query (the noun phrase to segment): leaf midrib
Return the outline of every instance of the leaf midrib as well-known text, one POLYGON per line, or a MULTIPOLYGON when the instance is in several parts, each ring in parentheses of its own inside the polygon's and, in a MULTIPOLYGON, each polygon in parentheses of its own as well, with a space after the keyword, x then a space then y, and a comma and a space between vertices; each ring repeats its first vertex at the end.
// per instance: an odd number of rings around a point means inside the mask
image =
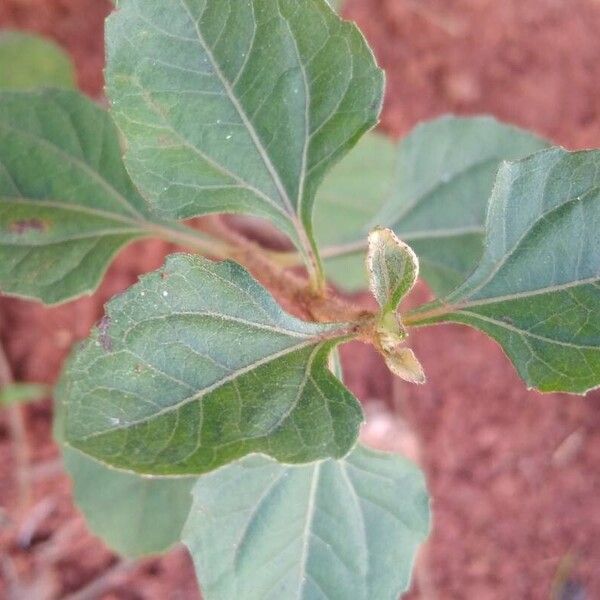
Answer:
MULTIPOLYGON (((253 329, 260 329, 291 337, 314 341, 318 337, 313 334, 300 332, 277 327, 273 325, 266 324, 248 320, 243 318, 207 310, 199 311, 179 311, 147 318, 134 324, 124 332, 123 336, 126 342, 130 333, 139 327, 156 321, 165 320, 182 317, 196 317, 200 318, 205 317, 215 319, 221 321, 228 321, 246 325, 253 329)), ((329 333, 324 329, 323 334, 329 333)))
POLYGON ((525 337, 529 337, 549 344, 572 348, 583 351, 588 350, 592 350, 600 352, 600 349, 597 344, 576 344, 572 342, 568 342, 543 336, 500 320, 471 311, 459 310, 454 314, 464 315, 468 317, 490 323, 518 334, 525 337))
MULTIPOLYGON (((144 417, 140 419, 126 423, 118 427, 112 427, 104 431, 97 432, 77 438, 77 443, 86 442, 92 439, 117 432, 127 430, 178 410, 193 402, 200 400, 205 396, 213 392, 244 375, 264 365, 284 357, 295 352, 314 345, 317 346, 324 342, 321 340, 309 340, 311 341, 295 345, 273 354, 269 355, 242 368, 233 371, 212 384, 198 391, 193 395, 183 399, 176 403, 166 407, 149 416, 144 417)), ((134 353, 128 350, 123 351, 128 352, 137 358, 141 358, 134 353)))
MULTIPOLYGON (((476 170, 495 162, 500 162, 502 158, 494 156, 476 161, 454 172, 450 178, 446 181, 438 180, 419 195, 414 197, 412 201, 406 203, 397 214, 388 220, 389 226, 393 229, 424 201, 443 187, 450 185, 456 179, 464 176, 474 170, 476 170)), ((389 202, 380 209, 377 215, 373 218, 372 223, 374 223, 384 211, 385 207, 389 205, 389 202)), ((390 201, 394 202, 397 198, 399 194, 397 191, 390 201)))
MULTIPOLYGON (((461 237, 465 235, 483 235, 486 230, 482 227, 462 227, 464 228, 446 229, 433 229, 430 231, 421 231, 395 232, 400 239, 405 242, 409 242, 418 240, 439 239, 443 239, 457 237, 461 237)), ((358 241, 324 247, 320 255, 325 259, 331 259, 361 253, 368 248, 368 243, 366 239, 358 241)))
MULTIPOLYGON (((494 278, 527 239, 533 230, 542 222, 549 218, 552 214, 569 208, 579 202, 583 202, 593 194, 600 191, 600 183, 593 185, 577 196, 570 197, 564 201, 541 212, 529 225, 525 230, 521 236, 508 251, 493 264, 489 274, 484 280, 473 288, 469 290, 470 280, 467 280, 464 285, 455 291, 449 298, 450 299, 464 295, 469 298, 481 291, 494 280, 494 278)), ((544 183, 544 188, 547 186, 551 173, 564 158, 563 156, 546 175, 544 183)), ((489 247, 486 243, 486 250, 482 260, 487 259, 487 251, 489 247)), ((600 277, 600 273, 593 277, 594 282, 600 277)), ((578 285, 585 280, 580 280, 572 283, 578 285)), ((514 178, 511 184, 511 188, 514 183, 514 178)), ((531 292, 539 293, 532 289, 531 292)), ((490 215, 492 207, 490 204, 490 215)))
POLYGON ((302 600, 305 583, 307 579, 305 575, 309 553, 309 541, 312 534, 311 529, 316 511, 316 499, 322 463, 318 462, 315 466, 312 474, 309 494, 307 502, 307 507, 305 517, 305 523, 302 536, 302 546, 299 569, 299 585, 297 593, 298 600, 302 600))
POLYGON ((220 66, 205 40, 198 23, 195 19, 188 4, 187 0, 178 0, 180 4, 187 14, 195 30, 198 41, 202 47, 213 69, 231 102, 247 130, 271 178, 277 189, 281 199, 289 212, 291 218, 296 220, 296 212, 289 196, 283 184, 279 175, 267 153, 255 129, 253 124, 248 117, 236 96, 229 82, 222 71, 220 66))

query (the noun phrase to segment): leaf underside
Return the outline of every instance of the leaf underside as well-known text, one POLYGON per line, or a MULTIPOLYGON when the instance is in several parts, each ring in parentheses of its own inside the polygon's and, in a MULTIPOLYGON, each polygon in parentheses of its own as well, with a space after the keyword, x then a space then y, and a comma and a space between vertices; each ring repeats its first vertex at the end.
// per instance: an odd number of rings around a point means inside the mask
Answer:
POLYGON ((64 447, 63 454, 65 468, 73 483, 73 493, 76 504, 84 516, 89 529, 98 536, 113 550, 124 556, 134 558, 164 552, 180 540, 182 529, 191 508, 191 490, 197 478, 150 478, 113 469, 71 448, 64 447))
POLYGON ((315 191, 325 172, 355 144, 359 137, 376 123, 382 99, 383 76, 356 25, 343 22, 323 0, 123 0, 107 24, 107 89, 114 117, 127 139, 126 161, 131 177, 161 214, 179 219, 214 212, 243 212, 269 218, 305 250, 312 244, 312 208, 315 191))
POLYGON ((417 468, 401 457, 374 452, 360 446, 344 459, 299 467, 287 467, 261 457, 250 457, 200 479, 193 490, 193 507, 184 529, 183 540, 191 552, 204 596, 208 600, 228 600, 232 598, 255 600, 319 599, 324 600, 371 600, 396 597, 408 588, 415 552, 429 531, 429 508, 423 477, 417 468))
POLYGON ((357 401, 329 370, 326 364, 330 350, 349 335, 346 326, 305 323, 285 313, 270 296, 242 267, 232 262, 213 263, 198 256, 172 255, 162 270, 149 275, 108 304, 106 317, 70 360, 57 391, 65 410, 66 442, 112 466, 150 474, 201 474, 253 452, 261 452, 284 462, 297 463, 345 455, 355 443, 363 414, 357 401))
POLYGON ((123 165, 117 132, 108 115, 93 103, 77 93, 69 91, 40 91, 36 92, 0 92, 0 288, 4 293, 38 299, 50 304, 68 300, 95 290, 111 259, 123 245, 144 235, 143 224, 150 218, 144 202, 133 187, 123 165))
POLYGON ((536 154, 522 161, 505 164, 500 170, 491 200, 487 226, 486 249, 479 267, 466 283, 445 301, 454 311, 439 319, 469 324, 487 333, 500 343, 528 385, 545 392, 556 391, 583 393, 600 385, 600 216, 600 151, 570 152, 560 149, 553 149, 536 154))
POLYGON ((353 290, 366 286, 363 257, 366 251, 366 238, 371 227, 380 226, 392 229, 400 239, 411 246, 419 258, 422 276, 438 295, 446 294, 463 282, 474 269, 483 251, 484 224, 488 201, 498 167, 502 160, 521 158, 547 146, 547 142, 523 130, 503 124, 489 117, 456 118, 442 117, 418 126, 397 144, 375 134, 366 135, 353 151, 325 180, 317 197, 315 219, 317 237, 323 249, 328 274, 341 287, 353 290), (337 227, 330 227, 334 218, 337 227))

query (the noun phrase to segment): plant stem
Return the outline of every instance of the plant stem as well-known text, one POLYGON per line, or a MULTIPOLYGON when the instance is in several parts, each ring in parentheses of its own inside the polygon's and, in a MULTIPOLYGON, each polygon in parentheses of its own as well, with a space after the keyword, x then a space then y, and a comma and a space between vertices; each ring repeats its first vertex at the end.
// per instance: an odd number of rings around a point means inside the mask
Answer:
MULTIPOLYGON (((6 408, 7 411, 10 434, 13 441, 13 449, 16 466, 15 473, 15 477, 17 482, 18 496, 18 506, 20 511, 24 511, 30 503, 31 497, 31 486, 28 474, 29 470, 29 453, 26 429, 22 405, 11 405, 6 408)), ((0 387, 5 387, 11 385, 14 381, 11 369, 2 343, 0 341, 0 387)))
MULTIPOLYGON (((278 298, 287 300, 287 307, 300 312, 300 316, 308 320, 323 322, 352 322, 364 318, 364 312, 337 297, 326 294, 325 280, 320 261, 313 252, 314 263, 307 261, 307 267, 312 266, 308 283, 305 277, 288 270, 288 267, 302 264, 301 260, 294 260, 292 264, 287 258, 291 253, 280 253, 266 250, 226 225, 218 215, 204 218, 201 231, 180 225, 166 224, 159 225, 148 223, 147 231, 164 240, 184 246, 204 254, 222 259, 233 259, 245 267, 278 298)), ((296 259, 301 255, 295 254, 296 259)))
POLYGON ((321 262, 314 252, 312 253, 307 264, 307 268, 309 275, 309 285, 311 290, 315 297, 325 297, 326 293, 326 281, 323 267, 321 262))
POLYGON ((196 250, 202 253, 220 258, 229 258, 235 253, 235 249, 219 240, 193 228, 173 223, 168 223, 161 225, 153 223, 148 223, 146 229, 152 234, 166 241, 179 245, 188 247, 196 250))

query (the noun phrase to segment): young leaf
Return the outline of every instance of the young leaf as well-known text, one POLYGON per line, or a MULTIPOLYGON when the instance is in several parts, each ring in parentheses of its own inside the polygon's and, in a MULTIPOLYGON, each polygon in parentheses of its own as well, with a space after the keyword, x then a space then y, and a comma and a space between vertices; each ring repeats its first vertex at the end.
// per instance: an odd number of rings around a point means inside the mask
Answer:
POLYGON ((114 117, 128 140, 126 163, 134 181, 162 214, 180 218, 215 212, 245 212, 268 218, 290 235, 305 254, 312 251, 312 206, 316 188, 328 168, 354 145, 360 136, 376 123, 382 99, 383 76, 360 32, 353 24, 343 22, 323 0, 123 0, 107 24, 107 88, 114 117))
POLYGON ((0 32, 0 89, 23 90, 30 90, 41 87, 50 87, 75 88, 75 79, 73 66, 69 57, 61 48, 51 41, 36 36, 15 31, 0 32))
POLYGON ((538 153, 520 162, 506 163, 501 167, 491 199, 487 225, 485 253, 477 269, 464 285, 437 306, 424 307, 408 316, 404 322, 414 324, 448 321, 469 324, 487 333, 500 343, 528 385, 545 392, 558 391, 582 393, 600 384, 600 151, 570 152, 557 148, 538 153))
POLYGON ((347 289, 357 289, 366 285, 363 264, 368 231, 376 226, 388 227, 413 248, 420 260, 422 276, 438 295, 446 294, 463 282, 475 267, 483 251, 483 235, 487 203, 497 170, 502 160, 521 158, 547 146, 547 142, 527 132, 486 117, 461 118, 443 117, 418 126, 394 148, 392 143, 375 135, 365 136, 354 151, 326 178, 316 202, 315 227, 329 276, 339 285, 347 289))
POLYGON ((92 291, 96 288, 111 258, 124 244, 144 235, 144 227, 149 216, 143 201, 133 187, 122 164, 117 133, 106 113, 76 92, 62 91, 46 91, 33 93, 0 92, 0 288, 6 293, 40 299, 49 304, 67 300, 92 291))
POLYGON ((106 316, 85 344, 72 356, 57 391, 65 412, 66 442, 112 466, 149 474, 201 474, 253 452, 262 452, 284 462, 299 463, 330 457, 342 457, 354 446, 363 417, 359 403, 330 372, 326 363, 331 349, 349 336, 349 325, 305 323, 285 313, 267 292, 242 267, 232 262, 213 263, 198 256, 172 255, 162 270, 149 275, 107 305, 106 316))
POLYGON ((426 378, 423 368, 412 349, 402 346, 395 346, 397 347, 384 352, 384 356, 386 364, 392 373, 404 380, 416 384, 425 384, 426 378))
POLYGON ((96 461, 66 446, 63 450, 64 465, 73 483, 75 502, 85 517, 89 529, 98 536, 113 550, 124 556, 135 558, 164 552, 180 540, 182 529, 191 508, 191 491, 197 478, 171 478, 143 477, 135 474, 118 471, 96 461))
POLYGON ((0 407, 10 406, 11 405, 28 403, 37 401, 49 396, 50 392, 49 387, 41 384, 27 383, 16 383, 0 388, 0 407))
POLYGON ((429 507, 423 476, 417 468, 401 457, 372 451, 359 446, 342 461, 328 461, 301 467, 287 467, 260 457, 249 457, 198 480, 193 492, 193 507, 183 533, 183 540, 191 552, 204 598, 208 600, 227 600, 240 597, 246 600, 333 599, 373 600, 386 598, 394 599, 407 589, 416 551, 429 532, 429 507))
POLYGON ((390 229, 378 228, 370 232, 368 240, 367 269, 370 281, 370 289, 381 307, 375 332, 375 345, 384 357, 389 368, 396 375, 412 383, 425 383, 425 377, 422 367, 412 350, 402 345, 406 337, 406 332, 396 311, 401 300, 413 287, 417 281, 419 270, 419 261, 411 248, 398 239, 390 229))
POLYGON ((383 315, 394 313, 403 297, 413 288, 417 280, 419 271, 419 261, 412 249, 398 238, 390 229, 378 228, 370 232, 368 240, 367 268, 369 275, 371 291, 379 304, 383 315))

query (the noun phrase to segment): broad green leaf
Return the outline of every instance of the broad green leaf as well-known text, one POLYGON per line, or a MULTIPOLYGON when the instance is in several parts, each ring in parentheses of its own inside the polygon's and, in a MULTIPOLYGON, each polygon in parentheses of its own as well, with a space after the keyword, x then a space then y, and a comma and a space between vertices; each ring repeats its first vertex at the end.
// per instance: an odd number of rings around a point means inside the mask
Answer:
POLYGON ((0 407, 33 402, 46 398, 50 394, 48 386, 40 384, 26 383, 16 383, 4 387, 0 389, 0 407))
POLYGON ((418 277, 419 269, 419 261, 412 249, 398 238, 390 229, 377 228, 369 234, 368 242, 367 269, 369 275, 371 291, 381 307, 382 314, 394 313, 402 299, 414 286, 418 277))
POLYGON ((469 324, 487 333, 500 343, 528 385, 545 392, 556 391, 583 393, 600 385, 600 151, 570 152, 556 148, 539 153, 519 162, 505 163, 500 169, 491 199, 487 225, 485 253, 477 269, 464 285, 437 306, 424 307, 406 318, 413 323, 450 321, 469 324))
POLYGON ((15 31, 2 31, 0 35, 0 89, 23 90, 30 90, 43 87, 75 88, 74 70, 69 56, 55 43, 37 36, 15 31))
POLYGON ((123 167, 117 133, 106 113, 75 91, 45 91, 32 93, 0 92, 0 289, 5 293, 40 299, 49 304, 67 300, 94 290, 115 253, 125 244, 144 235, 149 212, 133 187, 123 167))
POLYGON ((325 600, 394 600, 408 588, 416 550, 429 532, 429 506, 423 475, 416 467, 401 457, 375 452, 359 446, 342 461, 328 461, 301 467, 287 467, 260 457, 250 457, 199 479, 193 490, 193 507, 183 533, 183 540, 191 552, 204 598, 208 600, 229 600, 233 598, 260 600, 320 599, 325 600))
POLYGON ((107 24, 107 89, 112 105, 112 113, 127 139, 126 165, 134 181, 163 216, 182 218, 214 212, 244 212, 268 218, 285 231, 306 254, 312 242, 312 206, 316 189, 326 171, 354 145, 361 135, 376 123, 382 101, 383 75, 357 26, 342 21, 323 0, 123 0, 107 24))
POLYGON ((409 244, 419 257, 422 276, 438 295, 446 294, 462 282, 474 270, 483 250, 483 233, 488 200, 497 170, 502 160, 521 158, 547 146, 545 141, 517 128, 500 123, 489 117, 458 118, 444 117, 418 126, 394 148, 393 143, 375 135, 365 136, 354 151, 326 178, 316 202, 315 228, 329 275, 339 286, 353 290, 366 286, 363 262, 366 251, 368 231, 376 226, 390 227, 401 240, 409 244))
POLYGON ((113 466, 149 474, 201 474, 253 452, 261 452, 283 462, 300 463, 330 457, 342 457, 354 446, 362 418, 359 403, 327 369, 328 354, 339 342, 349 338, 350 325, 305 323, 285 313, 267 292, 238 264, 231 262, 213 263, 199 256, 172 255, 162 270, 151 274, 108 304, 105 318, 69 362, 57 392, 65 411, 66 439, 69 444, 113 466))
POLYGON ((66 446, 63 450, 64 465, 73 483, 74 500, 85 517, 88 527, 113 550, 126 557, 136 557, 164 552, 180 540, 182 529, 191 508, 191 490, 197 478, 175 478, 145 477, 112 469, 66 446))

